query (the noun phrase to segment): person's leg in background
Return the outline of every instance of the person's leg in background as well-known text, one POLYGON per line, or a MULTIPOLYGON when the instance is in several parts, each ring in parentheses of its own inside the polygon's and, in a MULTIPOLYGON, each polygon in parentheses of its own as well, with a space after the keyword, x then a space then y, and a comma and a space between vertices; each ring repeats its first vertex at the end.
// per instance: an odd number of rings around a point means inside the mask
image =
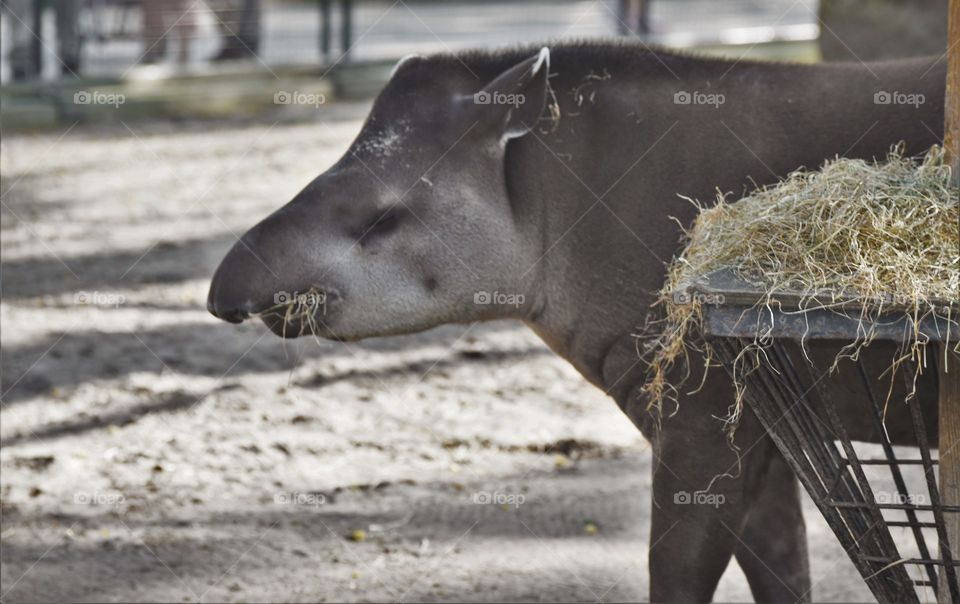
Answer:
POLYGON ((57 49, 62 73, 77 75, 80 69, 81 53, 81 41, 79 27, 80 0, 60 0, 52 4, 56 15, 57 49))
POLYGON ((169 0, 144 0, 141 4, 142 18, 143 22, 142 29, 142 38, 144 46, 144 52, 141 62, 147 64, 161 62, 165 56, 166 46, 166 38, 165 13, 168 9, 169 0))
POLYGON ((174 28, 178 39, 178 50, 177 61, 179 65, 185 65, 189 59, 189 50, 196 30, 197 22, 195 10, 195 3, 188 0, 177 0, 174 12, 171 16, 176 24, 174 28))
POLYGON ((260 0, 212 0, 208 3, 218 19, 218 24, 222 33, 223 46, 213 60, 217 61, 253 58, 259 49, 260 35, 260 21, 261 11, 260 0))
POLYGON ((244 0, 243 15, 242 15, 239 34, 240 38, 250 50, 254 54, 259 52, 260 38, 261 0, 244 0))
POLYGON ((646 34, 650 32, 649 21, 649 8, 650 0, 620 0, 620 21, 618 24, 621 35, 627 35, 646 34))
POLYGON ((649 14, 649 10, 652 0, 638 0, 639 4, 638 11, 638 15, 637 30, 639 33, 646 34, 650 33, 649 14))
POLYGON ((40 67, 36 62, 32 48, 34 36, 31 30, 33 19, 33 10, 34 0, 4 0, 4 12, 10 28, 10 53, 9 57, 12 79, 16 81, 26 79, 38 75, 40 67))
POLYGON ((144 55, 141 62, 147 64, 162 62, 166 54, 168 36, 173 32, 178 39, 177 61, 182 64, 187 61, 189 48, 196 22, 193 12, 194 1, 186 0, 144 0, 142 3, 144 55))
POLYGON ((619 35, 630 35, 629 18, 629 11, 632 0, 619 0, 617 18, 617 27, 619 35))

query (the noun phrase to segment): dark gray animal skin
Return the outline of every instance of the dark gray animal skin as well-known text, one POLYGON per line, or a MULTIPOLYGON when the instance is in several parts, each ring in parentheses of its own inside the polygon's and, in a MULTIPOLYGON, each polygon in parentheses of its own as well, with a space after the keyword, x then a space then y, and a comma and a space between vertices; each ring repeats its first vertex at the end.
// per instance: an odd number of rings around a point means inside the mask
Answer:
MULTIPOLYGON (((399 64, 347 154, 288 203, 247 232, 223 260, 212 281, 208 306, 214 315, 235 323, 275 304, 277 292, 305 292, 313 286, 327 293, 325 314, 317 313, 319 336, 344 340, 413 332, 444 324, 508 318, 521 319, 593 384, 607 392, 652 443, 655 452, 650 563, 652 601, 708 601, 732 556, 741 564, 757 601, 809 601, 810 577, 797 481, 753 416, 746 412, 736 433, 740 461, 727 444, 718 418, 726 415, 734 394, 724 371, 711 371, 697 393, 682 393, 676 413, 664 418, 659 432, 639 392, 645 376, 634 335, 644 323, 665 275, 665 265, 679 250, 679 225, 691 223, 696 209, 679 194, 709 203, 717 190, 740 195, 802 166, 815 168, 831 157, 881 158, 901 140, 909 154, 920 154, 942 139, 945 62, 936 58, 872 64, 796 65, 698 58, 619 43, 587 43, 497 52, 407 58, 399 64), (720 506, 683 504, 675 496, 708 488, 725 499, 720 506), (488 304, 480 292, 500 294, 488 304)), ((905 405, 892 403, 887 421, 894 439, 906 440, 910 426, 905 405)), ((890 347, 874 345, 867 359, 881 393, 889 383, 879 376, 890 360, 890 347)), ((827 378, 839 401, 858 400, 857 381, 843 373, 827 378)), ((919 397, 935 423, 934 381, 929 372, 920 378, 919 397)), ((843 412, 865 428, 853 436, 873 441, 863 410, 849 403, 843 412)), ((277 334, 299 334, 300 321, 264 320, 277 334)), ((822 368, 833 352, 826 343, 814 348, 822 368)))

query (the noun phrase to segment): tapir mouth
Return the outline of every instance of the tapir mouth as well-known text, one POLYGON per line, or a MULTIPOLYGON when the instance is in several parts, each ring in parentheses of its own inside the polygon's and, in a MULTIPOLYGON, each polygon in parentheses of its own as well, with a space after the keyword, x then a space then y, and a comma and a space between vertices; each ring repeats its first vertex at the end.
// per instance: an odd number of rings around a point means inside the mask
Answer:
POLYGON ((329 326, 332 316, 332 311, 340 300, 340 296, 335 290, 314 288, 310 288, 306 293, 290 295, 276 299, 277 303, 252 314, 259 317, 273 333, 283 338, 295 338, 303 336, 313 336, 335 340, 341 340, 329 326))
POLYGON ((304 317, 290 318, 286 318, 277 314, 268 313, 257 315, 263 322, 275 335, 287 339, 297 338, 303 336, 314 336, 334 339, 330 330, 322 324, 304 317))

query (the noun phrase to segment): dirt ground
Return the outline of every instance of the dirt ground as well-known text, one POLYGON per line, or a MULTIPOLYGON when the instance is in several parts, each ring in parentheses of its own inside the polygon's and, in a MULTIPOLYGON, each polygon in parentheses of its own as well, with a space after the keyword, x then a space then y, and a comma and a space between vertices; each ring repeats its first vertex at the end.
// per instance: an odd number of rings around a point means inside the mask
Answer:
MULTIPOLYGON (((4 136, 2 143, 2 412, 0 457, 2 509, 2 601, 554 601, 634 601, 646 598, 650 456, 646 443, 616 407, 520 325, 509 323, 446 327, 415 336, 345 344, 279 341, 260 324, 226 325, 204 310, 208 277, 236 236, 285 201, 341 154, 360 126, 364 105, 326 106, 311 123, 147 123, 81 126, 43 135, 4 136)), ((806 502, 816 600, 868 600, 868 592, 810 501, 806 502)), ((716 597, 723 602, 751 599, 743 574, 732 564, 716 597)))

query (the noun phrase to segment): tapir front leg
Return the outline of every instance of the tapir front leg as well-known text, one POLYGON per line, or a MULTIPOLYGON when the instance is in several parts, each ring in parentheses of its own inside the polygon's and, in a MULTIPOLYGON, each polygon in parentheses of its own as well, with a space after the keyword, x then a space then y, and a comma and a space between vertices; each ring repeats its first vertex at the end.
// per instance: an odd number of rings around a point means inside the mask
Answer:
POLYGON ((652 437, 655 452, 653 486, 654 495, 650 554, 651 600, 655 602, 710 602, 720 579, 734 554, 741 560, 755 597, 760 601, 796 601, 808 597, 809 582, 802 521, 796 484, 787 468, 773 465, 782 461, 754 415, 745 410, 735 434, 739 455, 732 449, 717 418, 727 412, 724 396, 716 396, 728 390, 718 383, 718 388, 707 387, 681 401, 677 413, 663 419, 661 429, 652 437), (751 548, 760 556, 782 552, 769 570, 748 555, 751 548), (775 510, 777 502, 787 507, 775 510))
POLYGON ((749 485, 748 490, 754 493, 744 528, 741 532, 739 546, 734 554, 745 574, 754 597, 759 602, 783 602, 792 601, 809 602, 812 598, 805 525, 802 512, 799 484, 794 474, 768 437, 756 447, 771 451, 770 465, 757 486, 749 485))
MULTIPOLYGON (((691 493, 689 475, 680 478, 670 467, 678 459, 673 455, 667 455, 655 462, 653 485, 654 494, 649 559, 650 583, 650 598, 652 602, 709 602, 737 546, 736 534, 745 516, 744 505, 726 503, 717 508, 677 501, 678 493, 691 493)), ((724 489, 712 491, 712 495, 719 495, 724 489)))

